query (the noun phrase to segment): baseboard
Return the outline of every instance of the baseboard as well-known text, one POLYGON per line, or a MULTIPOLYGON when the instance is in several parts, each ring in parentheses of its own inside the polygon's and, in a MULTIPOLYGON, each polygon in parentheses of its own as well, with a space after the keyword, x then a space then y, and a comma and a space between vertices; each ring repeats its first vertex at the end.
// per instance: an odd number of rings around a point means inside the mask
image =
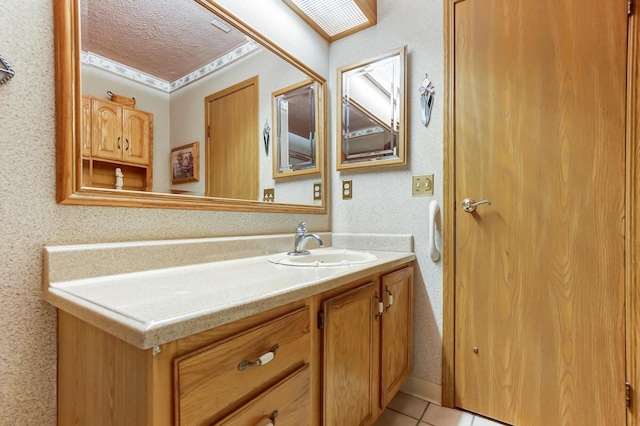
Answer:
POLYGON ((442 397, 441 399, 442 391, 442 386, 412 376, 407 379, 400 391, 413 396, 441 405, 442 397))

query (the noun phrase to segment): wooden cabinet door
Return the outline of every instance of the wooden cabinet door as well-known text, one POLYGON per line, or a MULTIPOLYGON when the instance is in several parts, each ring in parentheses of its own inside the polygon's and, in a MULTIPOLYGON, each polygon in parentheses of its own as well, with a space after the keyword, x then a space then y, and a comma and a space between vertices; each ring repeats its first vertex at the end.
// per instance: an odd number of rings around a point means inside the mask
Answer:
POLYGON ((122 156, 122 107, 113 104, 113 103, 93 98, 92 103, 94 113, 92 123, 92 155, 97 158, 116 160, 121 160, 122 156))
POLYGON ((149 165, 149 158, 151 135, 151 123, 152 119, 150 114, 140 111, 128 108, 123 108, 123 133, 122 158, 125 162, 145 165, 149 165))
POLYGON ((413 363, 413 267, 408 267, 382 277, 382 291, 385 309, 382 319, 381 352, 381 407, 386 406, 395 395, 411 372, 413 363))
POLYGON ((92 141, 91 137, 92 133, 91 131, 92 121, 91 98, 87 96, 82 96, 82 118, 81 116, 82 123, 81 148, 81 152, 83 157, 91 157, 91 147, 92 141))
POLYGON ((325 320, 323 342, 324 357, 323 416, 325 426, 365 425, 372 423, 374 411, 374 397, 377 393, 379 377, 376 373, 378 368, 377 351, 379 347, 379 323, 376 316, 378 305, 377 299, 379 286, 377 282, 371 282, 353 290, 325 301, 323 305, 325 320))

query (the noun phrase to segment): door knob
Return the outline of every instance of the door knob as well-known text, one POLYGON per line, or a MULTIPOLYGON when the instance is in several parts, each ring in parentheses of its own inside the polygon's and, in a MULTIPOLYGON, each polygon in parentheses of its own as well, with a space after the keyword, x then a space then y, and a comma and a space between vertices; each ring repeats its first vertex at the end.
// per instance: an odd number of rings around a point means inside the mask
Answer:
POLYGON ((473 199, 469 198, 465 198, 462 203, 462 207, 464 211, 470 213, 475 211, 478 206, 484 204, 491 205, 491 202, 488 200, 483 200, 476 202, 473 199))

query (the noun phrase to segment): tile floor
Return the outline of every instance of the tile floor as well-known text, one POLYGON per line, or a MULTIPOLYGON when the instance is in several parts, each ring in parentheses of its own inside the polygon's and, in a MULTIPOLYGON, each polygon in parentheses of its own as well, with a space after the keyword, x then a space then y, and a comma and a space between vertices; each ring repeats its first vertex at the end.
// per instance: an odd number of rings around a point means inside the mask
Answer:
POLYGON ((375 424, 375 426, 502 426, 502 424, 467 412, 446 408, 412 396, 401 392, 400 391, 391 402, 375 424))

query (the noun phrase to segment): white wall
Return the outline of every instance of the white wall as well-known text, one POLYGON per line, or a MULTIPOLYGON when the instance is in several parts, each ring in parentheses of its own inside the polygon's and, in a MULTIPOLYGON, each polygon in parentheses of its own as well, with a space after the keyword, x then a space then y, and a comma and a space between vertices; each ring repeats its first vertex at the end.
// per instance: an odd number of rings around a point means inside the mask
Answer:
POLYGON ((273 92, 292 85, 308 78, 305 74, 266 49, 261 50, 209 76, 171 93, 171 130, 170 145, 175 147, 196 141, 200 141, 200 162, 201 178, 199 182, 174 185, 173 188, 200 195, 204 194, 205 186, 204 174, 205 154, 205 140, 204 127, 205 111, 204 98, 257 75, 259 76, 259 126, 255 132, 255 140, 259 148, 260 174, 260 200, 264 188, 275 188, 275 201, 313 205, 312 178, 285 179, 275 182, 272 178, 272 158, 275 141, 271 102, 273 92), (266 155, 262 138, 262 128, 266 119, 268 119, 272 132, 268 155, 266 155))
MULTIPOLYGON (((66 206, 55 203, 55 84, 53 22, 53 0, 3 0, 0 4, 0 53, 16 71, 16 76, 0 88, 0 188, 0 382, 0 425, 56 425, 56 310, 41 299, 42 246, 64 244, 280 233, 293 233, 298 222, 305 220, 311 231, 330 231, 330 215, 276 214, 66 206)), ((257 13, 245 19, 262 31, 273 33, 275 40, 287 46, 289 51, 305 59, 319 73, 326 76, 328 69, 328 46, 293 13, 286 13, 282 0, 226 0, 226 7, 236 13, 257 13), (285 13, 292 21, 287 26, 296 36, 292 41, 284 29, 273 31, 279 15, 271 16, 271 11, 285 13)))
MULTIPOLYGON (((415 250, 418 261, 415 294, 414 376, 435 384, 441 384, 442 276, 441 263, 435 264, 429 258, 427 245, 428 229, 428 204, 432 199, 442 201, 443 80, 443 2, 439 0, 378 0, 378 21, 377 25, 330 44, 331 89, 335 89, 337 68, 380 54, 404 45, 408 45, 408 162, 407 166, 382 168, 337 173, 332 166, 332 231, 339 232, 410 233, 415 237, 415 250), (425 128, 421 123, 418 87, 425 77, 427 72, 437 91, 430 125, 425 128), (421 175, 435 173, 435 196, 411 197, 411 175, 421 175), (342 179, 353 180, 353 199, 342 200, 340 189, 342 179)), ((331 134, 336 138, 336 123, 339 118, 335 116, 338 94, 331 92, 331 134)), ((336 157, 335 144, 332 150, 332 163, 336 157)))

